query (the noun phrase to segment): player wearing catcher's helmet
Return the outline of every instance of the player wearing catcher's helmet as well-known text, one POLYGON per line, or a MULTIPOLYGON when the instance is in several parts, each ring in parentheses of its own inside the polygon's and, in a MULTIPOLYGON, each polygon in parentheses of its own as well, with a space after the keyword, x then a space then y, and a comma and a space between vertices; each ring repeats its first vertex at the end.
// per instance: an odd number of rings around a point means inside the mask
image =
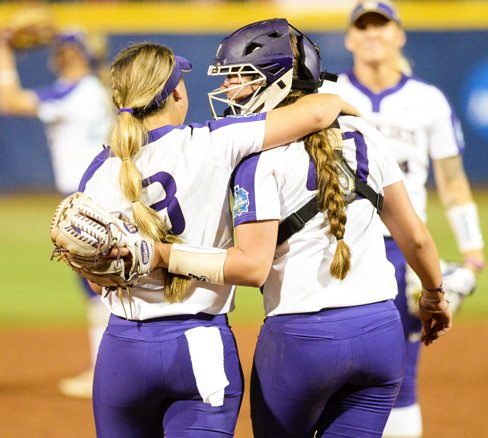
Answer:
MULTIPOLYGON (((236 117, 199 124, 184 124, 189 103, 182 73, 191 70, 191 63, 160 44, 139 43, 122 50, 115 59, 111 67, 113 100, 119 111, 109 146, 91 164, 81 182, 80 191, 111 213, 117 213, 136 225, 144 238, 156 241, 190 241, 198 244, 226 248, 232 241, 232 228, 229 210, 228 186, 232 170, 244 156, 291 141, 332 123, 342 108, 349 106, 335 96, 309 96, 288 107, 247 117, 236 117)), ((233 307, 233 287, 220 284, 208 284, 202 276, 189 279, 157 269, 142 278, 125 293, 106 287, 101 298, 112 314, 98 353, 93 392, 97 437, 132 436, 165 436, 210 437, 233 436, 242 397, 242 376, 234 338, 225 316, 233 307)), ((225 250, 216 250, 212 253, 220 261, 225 250)))
MULTIPOLYGON (((113 115, 107 90, 97 73, 102 72, 106 54, 106 40, 103 36, 76 29, 56 29, 47 11, 30 6, 28 10, 23 10, 13 17, 8 27, 0 32, 0 114, 39 118, 45 127, 54 175, 55 185, 60 194, 65 196, 76 191, 84 170, 107 142, 113 115), (49 66, 57 78, 54 83, 33 90, 23 88, 17 70, 15 59, 15 51, 28 49, 38 45, 50 45, 49 66)), ((90 366, 79 375, 61 380, 59 388, 64 395, 87 398, 91 397, 93 370, 100 340, 109 316, 108 312, 92 289, 83 280, 83 289, 87 297, 87 316, 90 351, 90 366)))
MULTIPOLYGON (((353 56, 353 69, 340 75, 337 85, 333 87, 324 83, 323 92, 335 92, 357 105, 363 117, 379 129, 387 138, 394 155, 402 170, 406 188, 416 211, 422 219, 426 221, 427 182, 430 160, 433 168, 438 193, 447 215, 460 252, 463 256, 464 266, 443 263, 443 277, 444 289, 452 311, 456 312, 465 297, 472 292, 476 284, 476 276, 484 268, 483 241, 476 207, 463 167, 462 154, 465 146, 459 121, 454 110, 442 92, 434 86, 409 73, 401 54, 406 38, 398 12, 393 3, 386 1, 365 1, 357 4, 351 12, 344 43, 353 56)), ((388 257, 395 267, 399 293, 394 301, 401 314, 405 340, 407 344, 406 375, 395 406, 385 429, 385 437, 398 437, 419 438, 422 434, 422 419, 417 393, 421 322, 418 317, 418 294, 421 290, 418 279, 407 264, 398 246, 385 227, 385 243, 388 257)))
MULTIPOLYGON (((256 347, 251 382, 251 411, 254 437, 271 438, 328 436, 357 437, 380 437, 396 398, 403 378, 405 353, 400 316, 393 302, 397 289, 393 268, 386 258, 382 229, 384 223, 423 282, 419 313, 423 326, 422 341, 428 346, 451 327, 451 315, 442 290, 438 255, 430 234, 411 206, 399 169, 384 137, 360 118, 341 115, 334 126, 306 136, 302 141, 246 158, 237 167, 231 183, 234 195, 234 222, 238 248, 229 248, 224 261, 211 260, 201 249, 182 244, 160 246, 157 263, 169 267, 170 272, 215 278, 211 272, 222 272, 226 283, 262 286, 266 316, 256 347)), ((302 96, 316 93, 324 79, 333 77, 322 71, 318 47, 283 18, 254 23, 238 30, 221 42, 209 74, 225 76, 223 85, 210 94, 211 101, 229 104, 228 112, 249 113, 293 102, 302 96)))

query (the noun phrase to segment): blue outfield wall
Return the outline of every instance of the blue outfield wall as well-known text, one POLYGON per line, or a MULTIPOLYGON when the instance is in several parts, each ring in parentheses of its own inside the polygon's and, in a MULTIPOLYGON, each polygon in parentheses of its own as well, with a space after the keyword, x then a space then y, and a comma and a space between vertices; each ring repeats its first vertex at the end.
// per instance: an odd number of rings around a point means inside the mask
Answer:
MULTIPOLYGON (((415 74, 436 85, 446 93, 462 122, 467 146, 464 158, 467 172, 472 182, 478 184, 488 183, 488 73, 488 30, 464 31, 415 31, 409 30, 405 55, 412 61, 415 74)), ((0 193, 27 190, 54 190, 49 155, 42 126, 37 120, 6 117, 0 117, 0 193)), ((168 45, 177 53, 190 59, 194 67, 192 72, 186 75, 186 82, 190 97, 190 107, 187 121, 202 121, 210 117, 206 92, 218 86, 217 79, 207 77, 208 66, 214 55, 217 46, 224 34, 125 34, 115 33, 110 35, 111 51, 112 56, 129 43, 144 40, 155 41, 168 45)), ((344 49, 343 32, 329 32, 307 32, 319 45, 322 51, 323 67, 332 72, 351 68, 351 55, 344 49)), ((17 62, 22 82, 25 87, 34 87, 42 85, 53 79, 47 67, 47 49, 18 53, 17 62)))

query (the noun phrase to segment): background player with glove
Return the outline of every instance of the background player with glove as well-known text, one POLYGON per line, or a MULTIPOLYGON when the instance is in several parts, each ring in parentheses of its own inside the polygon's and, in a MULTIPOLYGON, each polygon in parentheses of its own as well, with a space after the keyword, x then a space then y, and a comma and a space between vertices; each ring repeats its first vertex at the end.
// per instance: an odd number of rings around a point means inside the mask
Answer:
MULTIPOLYGON (((427 194, 425 185, 427 181, 430 161, 433 167, 438 194, 445 209, 460 252, 464 259, 462 265, 444 271, 444 286, 452 305, 452 310, 457 311, 463 300, 475 288, 475 276, 484 268, 483 241, 477 210, 464 169, 461 155, 464 149, 464 142, 460 125, 456 115, 442 92, 434 86, 418 79, 409 72, 401 51, 406 42, 406 36, 394 4, 387 1, 360 1, 352 11, 345 39, 346 48, 352 53, 354 66, 351 71, 341 74, 336 85, 328 85, 321 88, 325 92, 335 92, 357 105, 363 117, 385 135, 402 170, 406 188, 417 214, 425 221, 427 194)), ((399 248, 385 228, 385 242, 389 259, 395 266, 399 293, 395 302, 401 314, 407 348, 407 362, 406 375, 400 393, 385 430, 385 437, 404 437, 417 438, 422 435, 422 419, 417 397, 417 380, 420 346, 419 337, 421 323, 417 315, 418 309, 419 280, 412 275, 399 248)))
MULTIPOLYGON (((103 70, 106 53, 106 40, 103 36, 78 30, 58 29, 48 8, 30 6, 12 17, 9 25, 0 31, 0 114, 25 117, 38 117, 45 127, 57 191, 64 196, 75 192, 86 167, 107 142, 110 128, 113 118, 107 91, 97 74, 103 70), (53 84, 34 90, 23 88, 19 78, 15 61, 15 51, 32 49, 47 44, 50 48, 49 64, 57 78, 53 84)), ((108 313, 99 298, 83 279, 83 289, 87 297, 87 315, 90 356, 88 369, 77 376, 60 381, 59 389, 65 395, 79 397, 91 397, 93 370, 99 343, 108 319, 108 313)))

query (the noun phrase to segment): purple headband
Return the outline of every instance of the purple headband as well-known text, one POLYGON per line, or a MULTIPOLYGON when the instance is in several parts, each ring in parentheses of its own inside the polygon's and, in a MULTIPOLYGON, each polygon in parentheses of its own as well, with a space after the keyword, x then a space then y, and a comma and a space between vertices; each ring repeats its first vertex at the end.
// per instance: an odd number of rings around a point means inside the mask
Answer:
POLYGON ((351 13, 350 20, 350 24, 352 25, 363 15, 367 13, 376 13, 381 15, 385 17, 389 20, 394 21, 400 24, 400 18, 398 13, 394 6, 388 3, 383 2, 379 1, 378 2, 372 1, 366 1, 362 2, 355 7, 351 13))
POLYGON ((155 97, 149 106, 152 107, 153 105, 158 106, 172 93, 178 84, 181 78, 183 72, 188 72, 192 70, 192 66, 190 62, 185 58, 180 56, 175 56, 175 63, 174 68, 161 93, 155 97))

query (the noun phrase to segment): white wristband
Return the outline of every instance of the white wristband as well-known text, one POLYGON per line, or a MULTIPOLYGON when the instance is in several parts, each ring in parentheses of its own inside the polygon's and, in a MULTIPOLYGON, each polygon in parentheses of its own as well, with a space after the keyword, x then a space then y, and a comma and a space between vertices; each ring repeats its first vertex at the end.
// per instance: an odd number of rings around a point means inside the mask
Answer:
POLYGON ((184 275, 196 280, 202 281, 215 284, 224 284, 224 265, 227 255, 227 250, 216 248, 202 247, 185 244, 173 244, 170 251, 170 257, 168 269, 169 273, 184 275))
POLYGON ((447 216, 456 239, 458 247, 461 252, 480 249, 483 248, 484 244, 483 237, 481 231, 479 220, 477 207, 473 202, 447 209, 447 216))

